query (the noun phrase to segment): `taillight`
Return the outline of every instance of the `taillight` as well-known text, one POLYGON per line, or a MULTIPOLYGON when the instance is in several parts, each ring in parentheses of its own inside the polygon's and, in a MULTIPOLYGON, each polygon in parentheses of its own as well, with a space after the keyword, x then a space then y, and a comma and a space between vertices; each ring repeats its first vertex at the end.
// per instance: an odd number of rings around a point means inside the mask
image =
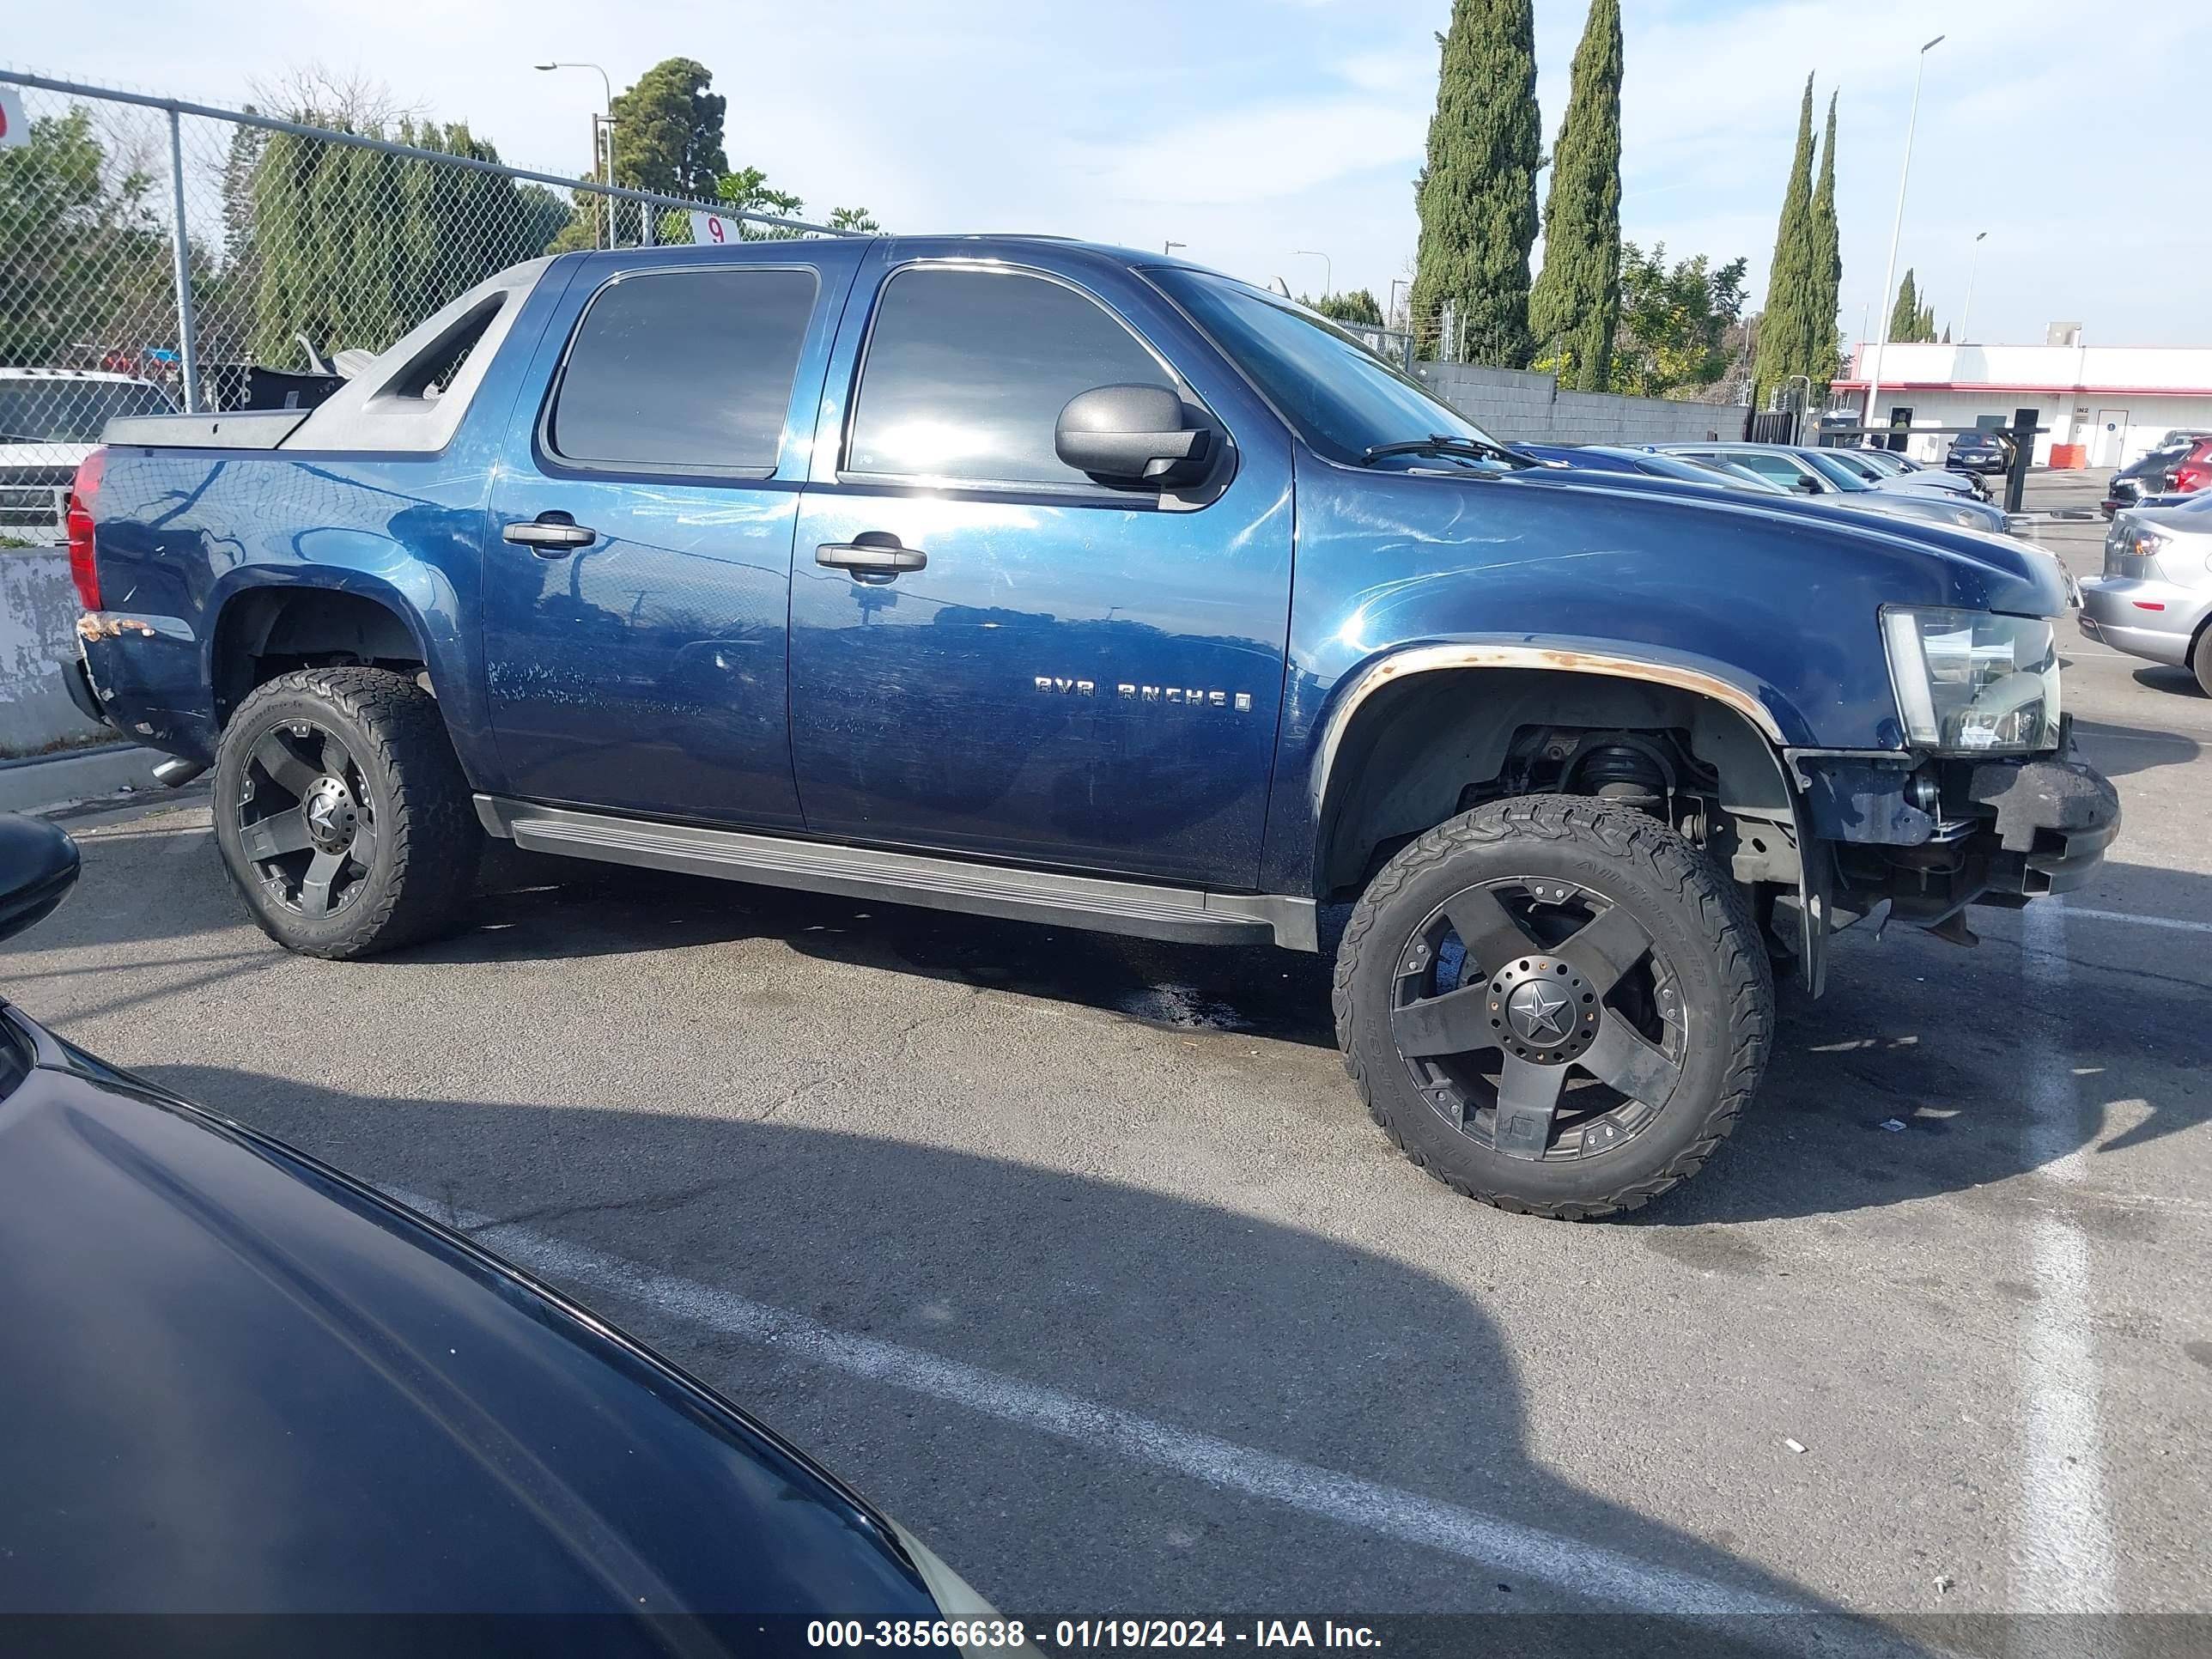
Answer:
POLYGON ((2193 465, 2185 465, 2175 472, 2172 488, 2177 492, 2191 492, 2203 489, 2212 477, 2212 469, 2193 465))
POLYGON ((67 503, 65 519, 70 572, 80 601, 88 611, 101 609, 95 554, 93 513, 104 471, 105 448, 95 448, 78 466, 67 503))

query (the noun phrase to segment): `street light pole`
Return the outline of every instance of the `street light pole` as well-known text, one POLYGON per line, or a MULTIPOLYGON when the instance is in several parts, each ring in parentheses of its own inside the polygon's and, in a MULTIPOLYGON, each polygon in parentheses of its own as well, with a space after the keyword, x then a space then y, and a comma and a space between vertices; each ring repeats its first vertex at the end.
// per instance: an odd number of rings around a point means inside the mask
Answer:
MULTIPOLYGON (((1389 310, 1386 321, 1399 315, 1397 295, 1399 289, 1409 285, 1409 279, 1402 278, 1393 279, 1391 285, 1389 310)), ((1407 327, 1410 331, 1410 316, 1407 317, 1407 327)))
POLYGON ((1970 264, 1970 275, 1960 329, 1959 343, 1965 344, 1971 341, 1970 328, 1972 301, 1978 267, 1980 244, 1985 240, 1989 233, 1985 230, 1978 234, 1974 240, 1970 264))
MULTIPOLYGON (((605 132, 605 154, 603 182, 611 189, 615 181, 615 131, 611 109, 612 97, 611 79, 603 67, 592 63, 562 61, 536 64, 533 68, 542 72, 567 69, 588 69, 597 72, 602 80, 604 94, 603 116, 594 121, 594 162, 598 162, 598 135, 603 125, 605 132)), ((607 246, 615 246, 615 199, 610 195, 606 198, 607 246)))
POLYGON ((1333 273, 1333 265, 1329 257, 1325 252, 1312 250, 1293 250, 1294 257, 1319 257, 1324 260, 1324 300, 1334 295, 1333 273))
POLYGON ((1171 255, 1176 249, 1188 247, 1188 243, 1173 240, 1168 240, 1164 242, 1164 256, 1171 255))
MULTIPOLYGON (((1897 209, 1884 283, 1876 298, 1889 305, 1895 281, 1895 268, 1905 210, 1911 150, 1927 54, 1947 37, 1941 33, 1920 47, 1917 63, 1914 92, 1908 122, 1897 209)), ((1883 353, 1891 331, 1887 311, 1883 327, 1876 337, 1869 368, 1864 425, 1875 426, 1883 353)))

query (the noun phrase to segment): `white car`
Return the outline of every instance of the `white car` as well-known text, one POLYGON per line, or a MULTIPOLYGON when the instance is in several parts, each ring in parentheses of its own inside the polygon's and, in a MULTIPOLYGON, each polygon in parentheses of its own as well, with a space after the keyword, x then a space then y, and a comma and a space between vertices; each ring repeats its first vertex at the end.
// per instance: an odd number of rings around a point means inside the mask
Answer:
POLYGON ((167 390, 150 381, 118 372, 0 367, 0 536, 34 539, 61 538, 67 495, 78 465, 95 447, 109 417, 175 412, 177 404, 167 390))

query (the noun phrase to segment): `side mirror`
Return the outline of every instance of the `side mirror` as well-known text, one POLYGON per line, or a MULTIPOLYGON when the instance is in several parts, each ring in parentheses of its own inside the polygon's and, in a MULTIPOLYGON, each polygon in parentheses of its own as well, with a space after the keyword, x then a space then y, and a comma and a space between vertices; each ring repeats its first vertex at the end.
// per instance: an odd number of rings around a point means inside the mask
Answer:
POLYGON ((1062 463, 1104 483, 1165 486, 1191 483, 1203 475, 1212 459, 1213 434, 1207 427, 1186 427, 1183 400, 1173 391, 1160 386, 1126 384, 1100 386, 1077 395, 1063 407, 1055 426, 1055 451, 1062 463))
POLYGON ((1815 495, 1824 493, 1820 482, 1812 476, 1800 476, 1796 487, 1802 492, 1815 495))
POLYGON ((70 890, 79 874, 80 862, 76 843, 59 828, 42 820, 15 815, 0 815, 0 939, 7 939, 36 924, 57 908, 70 890))

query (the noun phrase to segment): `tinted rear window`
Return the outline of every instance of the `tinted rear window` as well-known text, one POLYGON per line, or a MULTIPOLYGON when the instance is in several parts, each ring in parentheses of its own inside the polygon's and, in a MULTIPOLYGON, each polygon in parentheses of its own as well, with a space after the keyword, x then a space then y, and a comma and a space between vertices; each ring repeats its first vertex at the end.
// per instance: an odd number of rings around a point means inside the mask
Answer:
POLYGON ((797 365, 817 286, 814 271, 802 269, 727 269, 646 273, 612 280, 594 298, 577 329, 548 426, 549 447, 564 459, 593 465, 660 470, 767 474, 776 464, 797 365))

